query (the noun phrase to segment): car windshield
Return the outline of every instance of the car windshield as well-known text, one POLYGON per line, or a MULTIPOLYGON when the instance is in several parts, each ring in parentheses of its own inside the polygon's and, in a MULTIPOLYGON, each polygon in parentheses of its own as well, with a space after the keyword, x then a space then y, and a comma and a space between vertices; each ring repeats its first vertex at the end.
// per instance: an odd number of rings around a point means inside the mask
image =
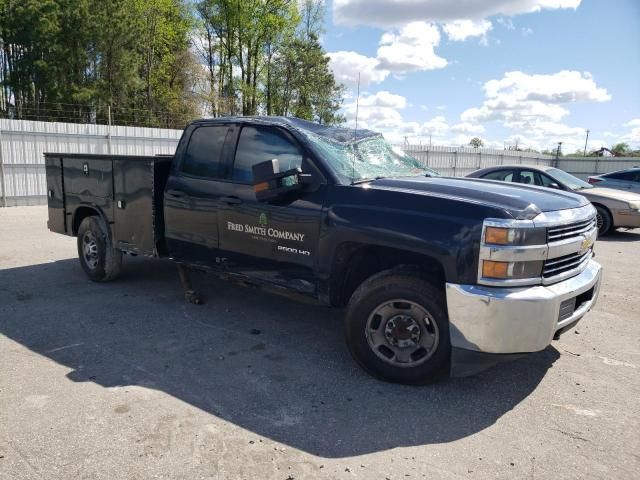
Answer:
POLYGON ((317 148, 327 162, 331 165, 342 181, 346 184, 386 177, 413 176, 439 176, 438 172, 423 166, 419 161, 387 143, 381 135, 371 136, 356 141, 346 142, 337 142, 305 130, 304 134, 317 148))
POLYGON ((561 184, 572 190, 576 191, 578 190, 594 188, 592 185, 562 170, 555 168, 550 169, 545 172, 561 184))

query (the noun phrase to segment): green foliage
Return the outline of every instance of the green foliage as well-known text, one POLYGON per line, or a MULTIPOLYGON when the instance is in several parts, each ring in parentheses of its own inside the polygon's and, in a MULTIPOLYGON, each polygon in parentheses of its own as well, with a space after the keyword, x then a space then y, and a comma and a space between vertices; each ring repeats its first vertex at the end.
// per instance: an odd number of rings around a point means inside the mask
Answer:
POLYGON ((628 143, 622 142, 621 142, 612 146, 611 150, 614 154, 618 155, 622 155, 630 150, 628 143))
POLYGON ((13 118, 106 123, 109 113, 116 124, 180 127, 205 111, 214 116, 268 114, 293 115, 325 123, 338 123, 344 120, 337 113, 342 102, 343 87, 337 84, 328 66, 328 59, 318 41, 324 16, 324 2, 319 0, 69 0, 0 0, 0 115, 13 118))
POLYGON ((318 41, 324 15, 324 2, 316 0, 251 0, 242 2, 230 0, 200 0, 195 6, 201 20, 200 32, 202 40, 198 50, 209 71, 204 96, 212 115, 244 114, 291 115, 324 123, 340 123, 345 120, 337 113, 342 103, 343 87, 337 83, 328 67, 328 59, 318 41))
POLYGON ((199 68, 190 48, 194 19, 188 3, 175 0, 0 0, 0 115, 25 119, 97 122, 106 123, 110 106, 114 122, 120 124, 181 127, 189 120, 199 115, 199 106, 193 91, 199 68))
POLYGON ((475 137, 470 140, 469 145, 473 147, 474 148, 480 148, 484 146, 484 143, 482 139, 478 137, 475 137))

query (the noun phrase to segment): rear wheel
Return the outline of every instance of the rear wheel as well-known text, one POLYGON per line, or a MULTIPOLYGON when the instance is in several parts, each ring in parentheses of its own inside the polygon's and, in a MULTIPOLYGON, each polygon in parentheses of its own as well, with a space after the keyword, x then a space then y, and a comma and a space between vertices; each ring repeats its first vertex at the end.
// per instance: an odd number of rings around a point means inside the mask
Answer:
POLYGON ((346 338, 349 349, 356 361, 367 371, 378 378, 388 381, 406 384, 427 384, 447 374, 451 351, 448 322, 443 292, 431 283, 409 272, 390 270, 375 275, 364 282, 353 295, 349 304, 346 321, 346 338))
POLYGON ((83 220, 78 230, 77 243, 78 254, 81 266, 90 279, 97 282, 103 282, 115 279, 120 274, 122 259, 122 253, 120 250, 113 248, 106 226, 103 220, 96 216, 90 216, 83 220))
POLYGON ((599 205, 595 205, 597 213, 596 217, 599 236, 603 236, 610 232, 613 226, 613 221, 611 215, 607 209, 599 205))

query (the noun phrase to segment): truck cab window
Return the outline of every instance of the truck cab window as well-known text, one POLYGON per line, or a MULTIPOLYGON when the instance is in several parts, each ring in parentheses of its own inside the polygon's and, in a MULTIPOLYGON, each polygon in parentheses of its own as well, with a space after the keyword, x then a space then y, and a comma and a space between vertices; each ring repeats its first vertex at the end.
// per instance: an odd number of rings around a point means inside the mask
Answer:
POLYGON ((281 172, 301 166, 303 158, 303 151, 296 145, 282 132, 274 128, 244 126, 241 131, 232 174, 232 180, 243 183, 252 183, 253 178, 252 169, 253 165, 273 159, 279 159, 281 172))
POLYGON ((180 170, 185 174, 199 177, 216 178, 220 176, 220 167, 222 163, 221 155, 223 146, 228 129, 228 126, 204 126, 196 129, 192 134, 183 159, 180 170))

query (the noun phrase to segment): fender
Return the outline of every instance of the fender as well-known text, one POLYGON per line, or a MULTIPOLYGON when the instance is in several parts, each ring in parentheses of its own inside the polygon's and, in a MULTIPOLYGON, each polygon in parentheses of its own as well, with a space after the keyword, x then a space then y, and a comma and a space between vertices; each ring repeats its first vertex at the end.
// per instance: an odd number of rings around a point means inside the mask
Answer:
POLYGON ((79 226, 82 220, 86 217, 95 214, 98 216, 107 228, 109 238, 112 242, 113 238, 112 225, 105 213, 100 207, 94 204, 84 203, 80 203, 75 209, 72 216, 71 231, 72 236, 77 236, 79 226))

